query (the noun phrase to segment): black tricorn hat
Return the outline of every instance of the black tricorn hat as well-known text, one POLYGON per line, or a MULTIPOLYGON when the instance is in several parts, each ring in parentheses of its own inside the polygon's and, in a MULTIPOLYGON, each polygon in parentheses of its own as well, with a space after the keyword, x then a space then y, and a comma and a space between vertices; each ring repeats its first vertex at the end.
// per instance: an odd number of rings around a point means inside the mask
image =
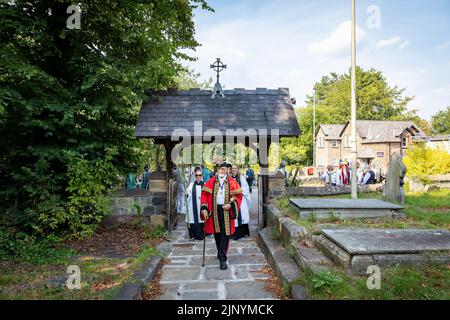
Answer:
POLYGON ((217 165, 218 168, 222 167, 226 167, 229 168, 233 166, 229 163, 225 161, 222 162, 217 165))

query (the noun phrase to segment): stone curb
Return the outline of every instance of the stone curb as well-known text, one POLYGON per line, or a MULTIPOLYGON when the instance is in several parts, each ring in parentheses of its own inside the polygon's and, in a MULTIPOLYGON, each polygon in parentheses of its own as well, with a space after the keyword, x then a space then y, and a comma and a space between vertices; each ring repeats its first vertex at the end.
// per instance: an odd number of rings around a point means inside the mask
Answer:
POLYGON ((288 254, 280 242, 270 238, 270 228, 266 228, 258 232, 258 244, 268 261, 274 268, 281 279, 282 279, 283 283, 289 287, 291 297, 294 299, 307 299, 304 288, 299 285, 293 285, 292 282, 299 278, 301 274, 297 264, 288 254))
POLYGON ((279 232, 282 240, 286 243, 290 243, 297 240, 307 238, 311 235, 306 228, 297 225, 291 218, 284 215, 282 213, 277 207, 273 205, 268 205, 268 226, 274 225, 279 232))
POLYGON ((156 246, 160 255, 152 256, 147 260, 143 262, 141 266, 138 270, 134 272, 130 279, 122 286, 118 292, 114 297, 113 300, 140 300, 142 293, 142 289, 154 278, 156 274, 161 268, 163 264, 163 259, 171 250, 172 245, 167 243, 163 243, 156 246))

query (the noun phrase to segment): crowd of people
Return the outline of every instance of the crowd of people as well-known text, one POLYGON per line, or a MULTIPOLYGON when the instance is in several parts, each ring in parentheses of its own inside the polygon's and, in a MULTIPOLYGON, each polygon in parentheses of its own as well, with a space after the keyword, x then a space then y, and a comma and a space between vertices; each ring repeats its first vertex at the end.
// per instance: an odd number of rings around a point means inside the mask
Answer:
MULTIPOLYGON (((200 199, 202 188, 212 177, 216 177, 220 168, 217 163, 212 172, 204 165, 199 165, 185 168, 183 173, 176 169, 175 174, 178 180, 178 188, 177 209, 178 213, 185 215, 188 226, 190 241, 203 240, 204 229, 202 220, 200 218, 200 199), (184 178, 180 175, 184 174, 184 178)), ((226 175, 236 181, 242 190, 243 198, 239 208, 239 213, 234 220, 235 231, 231 238, 237 240, 250 235, 248 224, 249 220, 249 211, 251 207, 251 199, 252 187, 255 181, 255 174, 253 169, 248 165, 244 175, 238 165, 234 164, 230 164, 226 171, 226 175)))
MULTIPOLYGON (((350 185, 352 172, 351 163, 340 160, 337 168, 331 165, 327 166, 327 171, 322 173, 321 171, 319 174, 320 178, 326 187, 336 187, 350 185)), ((374 167, 369 164, 365 164, 361 165, 358 161, 356 165, 357 171, 357 181, 358 185, 367 185, 381 182, 381 172, 374 167)))
POLYGON ((185 169, 183 173, 180 168, 175 168, 174 174, 178 181, 177 212, 185 216, 190 241, 202 240, 209 235, 214 235, 217 249, 217 257, 220 262, 220 269, 227 269, 227 253, 230 239, 237 240, 250 235, 249 225, 251 204, 251 194, 255 176, 253 169, 249 167, 243 175, 238 165, 221 161, 216 163, 214 171, 210 171, 206 166, 200 165, 185 169))

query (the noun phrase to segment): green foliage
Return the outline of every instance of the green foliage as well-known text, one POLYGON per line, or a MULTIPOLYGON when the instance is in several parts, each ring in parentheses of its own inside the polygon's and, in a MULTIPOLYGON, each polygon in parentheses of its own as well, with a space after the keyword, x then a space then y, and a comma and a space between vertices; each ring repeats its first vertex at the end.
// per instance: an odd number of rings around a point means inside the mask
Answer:
MULTIPOLYGON (((413 98, 404 95, 405 89, 400 89, 396 86, 391 88, 382 72, 372 69, 365 71, 361 67, 357 67, 356 71, 357 87, 357 118, 367 120, 394 120, 394 118, 407 115, 407 105, 413 98)), ((338 123, 344 123, 350 119, 351 113, 350 107, 351 103, 351 97, 350 93, 351 83, 350 69, 347 73, 340 75, 332 72, 329 76, 325 76, 315 85, 317 104, 334 108, 335 112, 332 116, 337 118, 338 123)), ((307 105, 312 105, 313 100, 312 96, 308 96, 307 105)))
POLYGON ((316 299, 330 299, 371 300, 375 299, 380 300, 398 300, 402 299, 413 300, 447 300, 450 286, 450 271, 446 266, 430 265, 431 266, 398 267, 382 268, 381 289, 371 290, 367 288, 367 276, 351 276, 341 269, 333 269, 325 278, 308 271, 298 282, 307 287, 311 298, 316 299), (328 285, 325 283, 335 283, 334 279, 338 279, 339 285, 328 285), (320 285, 319 289, 314 287, 315 284, 320 285), (322 280, 314 280, 318 278, 322 280))
POLYGON ((199 77, 200 79, 200 73, 194 73, 196 72, 192 69, 187 69, 180 72, 180 73, 175 79, 176 87, 181 90, 187 90, 193 88, 207 89, 211 89, 213 85, 212 86, 213 81, 211 77, 206 81, 200 82, 199 77))
POLYGON ((166 231, 165 230, 163 226, 159 225, 158 225, 152 229, 147 235, 147 238, 152 240, 157 239, 163 237, 166 231))
POLYGON ((423 176, 442 174, 450 173, 450 154, 444 150, 436 149, 429 148, 422 144, 418 144, 411 147, 407 150, 406 155, 403 159, 403 161, 407 168, 407 176, 412 177, 425 177, 423 176))
POLYGON ((338 275, 334 274, 329 271, 321 271, 314 275, 314 276, 311 281, 312 281, 312 285, 315 290, 330 292, 333 288, 339 285, 343 282, 343 279, 338 275))
POLYGON ((422 193, 415 193, 407 194, 406 199, 405 197, 405 202, 408 206, 424 208, 441 208, 450 207, 449 198, 450 200, 450 189, 442 189, 437 191, 422 193))
POLYGON ((109 160, 113 174, 134 171, 143 166, 148 159, 143 152, 143 143, 134 139, 134 127, 138 111, 148 88, 161 89, 174 85, 176 76, 184 69, 179 62, 193 59, 179 51, 183 49, 194 49, 199 45, 194 38, 193 10, 199 5, 204 9, 211 10, 204 0, 181 1, 177 0, 158 1, 126 0, 120 2, 91 0, 81 2, 81 29, 66 29, 67 7, 73 3, 65 0, 33 1, 18 0, 0 3, 0 94, 0 145, 5 146, 0 149, 0 184, 8 187, 0 189, 0 202, 1 222, 27 232, 36 231, 42 235, 62 228, 66 233, 75 232, 81 236, 91 234, 91 227, 80 225, 96 223, 102 215, 105 203, 99 196, 105 189, 98 184, 98 176, 92 171, 85 170, 96 163, 94 159, 106 159, 108 150, 115 149, 118 153, 109 160), (71 159, 83 159, 79 167, 71 159), (86 186, 87 182, 95 184, 91 187, 86 186), (94 205, 93 198, 101 202, 94 205), (87 173, 88 177, 78 176, 87 173))
POLYGON ((433 134, 450 134, 450 105, 446 110, 442 110, 438 112, 433 116, 432 117, 432 123, 431 127, 432 127, 433 134))
MULTIPOLYGON (((105 216, 109 214, 109 206, 110 200, 107 196, 108 187, 115 185, 117 181, 117 173, 116 169, 112 163, 112 159, 119 153, 113 148, 106 151, 105 158, 88 161, 84 156, 79 156, 68 152, 68 187, 65 189, 70 193, 67 204, 67 218, 60 223, 66 223, 70 231, 69 233, 77 237, 84 237, 93 235, 96 226, 105 216)), ((51 226, 59 230, 58 220, 51 226)))
POLYGON ((56 243, 49 239, 43 240, 39 240, 35 237, 19 232, 15 234, 3 229, 0 229, 0 261, 21 262, 25 262, 33 264, 62 264, 67 262, 69 257, 74 254, 74 251, 69 249, 55 248, 56 243))

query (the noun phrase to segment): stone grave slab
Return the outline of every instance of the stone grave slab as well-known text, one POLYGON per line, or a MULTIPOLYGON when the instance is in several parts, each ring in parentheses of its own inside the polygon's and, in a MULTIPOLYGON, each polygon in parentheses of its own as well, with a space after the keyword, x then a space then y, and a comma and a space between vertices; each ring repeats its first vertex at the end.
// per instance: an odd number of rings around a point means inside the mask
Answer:
POLYGON ((321 229, 322 233, 331 240, 338 244, 342 248, 349 253, 353 255, 358 254, 373 254, 404 253, 414 253, 426 251, 443 251, 450 250, 450 232, 446 230, 422 229, 360 229, 356 230, 346 229, 321 229))
MULTIPOLYGON (((350 260, 346 265, 354 274, 365 274, 368 266, 375 265, 382 267, 405 265, 415 265, 438 264, 446 265, 450 264, 450 231, 446 230, 423 229, 321 229, 322 234, 330 241, 320 243, 325 247, 320 249, 331 255, 337 255, 336 251, 332 247, 337 246, 349 254, 350 260)), ((339 257, 330 257, 333 261, 339 257)))
POLYGON ((307 199, 301 198, 291 198, 290 202, 298 211, 299 217, 305 219, 309 218, 324 219, 335 217, 341 219, 364 218, 391 218, 405 207, 399 205, 376 199, 342 199, 320 198, 307 199))

